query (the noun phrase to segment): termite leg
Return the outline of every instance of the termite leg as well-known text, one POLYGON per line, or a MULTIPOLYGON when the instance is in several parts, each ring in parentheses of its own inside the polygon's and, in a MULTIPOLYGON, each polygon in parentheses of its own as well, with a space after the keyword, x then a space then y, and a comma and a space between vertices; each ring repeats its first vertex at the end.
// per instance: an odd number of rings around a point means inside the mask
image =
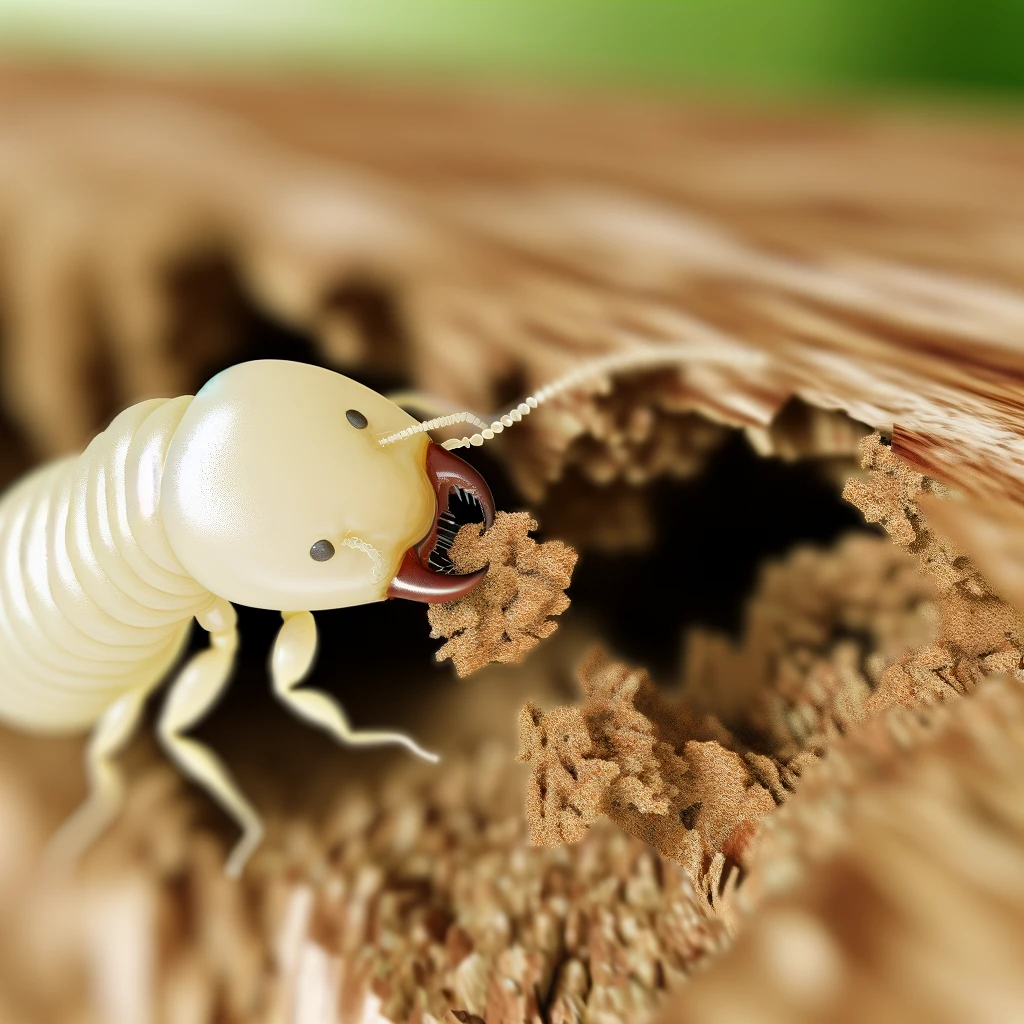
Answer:
POLYGON ((197 741, 183 735, 184 731, 197 724, 212 708, 228 684, 238 643, 235 611, 229 602, 218 600, 210 609, 196 617, 200 625, 210 631, 211 647, 194 656, 185 666, 173 683, 162 711, 157 733, 169 756, 184 773, 207 791, 242 828, 244 834, 232 851, 226 865, 227 875, 237 878, 263 837, 263 828, 257 812, 240 790, 228 770, 213 752, 197 741))
POLYGON ((47 861, 57 869, 66 869, 75 863, 78 859, 106 829, 117 815, 124 797, 124 778, 114 759, 127 745, 134 734, 150 689, 141 688, 119 697, 105 712, 94 729, 86 751, 86 765, 90 791, 86 800, 63 825, 50 842, 47 851, 47 861))
POLYGON ((298 716, 325 730, 341 743, 352 746, 372 746, 398 743, 425 760, 436 762, 439 756, 423 749, 410 737, 400 733, 374 730, 354 730, 341 707, 331 696, 315 690, 296 689, 311 668, 317 649, 317 632, 313 615, 307 611, 297 612, 281 612, 284 622, 277 636, 272 653, 270 667, 275 694, 298 716))

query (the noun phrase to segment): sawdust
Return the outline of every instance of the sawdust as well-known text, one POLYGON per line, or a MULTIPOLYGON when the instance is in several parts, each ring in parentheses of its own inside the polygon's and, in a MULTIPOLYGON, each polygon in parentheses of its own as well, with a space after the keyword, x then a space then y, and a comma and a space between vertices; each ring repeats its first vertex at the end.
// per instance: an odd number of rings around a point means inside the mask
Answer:
POLYGON ((577 557, 574 550, 558 540, 539 543, 528 535, 539 527, 536 521, 526 512, 508 513, 499 511, 492 526, 486 531, 471 523, 461 528, 448 554, 457 572, 468 573, 487 567, 487 575, 466 597, 428 607, 432 638, 448 638, 436 654, 437 661, 451 659, 459 675, 466 676, 492 662, 519 663, 534 646, 557 630, 555 618, 568 608, 571 600, 565 595, 577 557))

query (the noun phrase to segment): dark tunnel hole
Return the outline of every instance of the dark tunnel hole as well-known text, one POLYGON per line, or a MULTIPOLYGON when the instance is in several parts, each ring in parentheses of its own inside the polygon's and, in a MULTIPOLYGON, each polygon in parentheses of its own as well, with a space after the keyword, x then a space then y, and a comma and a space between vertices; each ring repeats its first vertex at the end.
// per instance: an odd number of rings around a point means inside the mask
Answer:
POLYGON ((577 610, 593 621, 609 646, 627 661, 647 667, 656 678, 672 682, 678 678, 684 634, 691 626, 703 626, 738 638, 743 628, 745 609, 764 564, 806 542, 826 546, 848 531, 880 532, 865 523, 859 511, 841 498, 835 485, 812 459, 790 462, 757 454, 738 431, 731 435, 696 478, 680 482, 662 481, 651 486, 649 500, 653 503, 657 540, 651 550, 637 554, 615 555, 583 552, 569 593, 577 610))
MULTIPOLYGON (((758 455, 739 431, 734 431, 710 458, 701 473, 686 481, 660 480, 645 487, 655 517, 655 542, 648 551, 610 554, 582 549, 569 592, 572 604, 562 619, 585 619, 613 652, 629 662, 646 668, 659 680, 668 683, 678 680, 685 632, 692 626, 708 627, 737 639, 742 631, 746 606, 764 564, 805 543, 828 546, 849 530, 884 535, 880 528, 866 524, 859 510, 841 498, 835 483, 814 459, 791 461, 758 455)), ((524 507, 497 458, 483 448, 461 453, 481 470, 493 489, 498 508, 515 509, 524 507)), ((540 539, 558 539, 555 534, 546 534, 540 517, 540 539)))

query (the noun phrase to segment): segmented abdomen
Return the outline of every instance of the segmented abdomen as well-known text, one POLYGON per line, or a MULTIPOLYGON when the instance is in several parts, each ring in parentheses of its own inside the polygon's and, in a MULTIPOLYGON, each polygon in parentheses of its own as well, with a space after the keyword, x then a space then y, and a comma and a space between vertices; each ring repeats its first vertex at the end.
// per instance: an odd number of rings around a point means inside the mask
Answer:
POLYGON ((31 473, 0 498, 0 718, 22 729, 52 732, 79 730, 90 726, 117 697, 133 689, 153 687, 162 680, 186 640, 192 617, 214 599, 179 565, 165 537, 158 508, 164 456, 174 430, 192 398, 146 401, 124 411, 81 455, 52 462, 31 473))

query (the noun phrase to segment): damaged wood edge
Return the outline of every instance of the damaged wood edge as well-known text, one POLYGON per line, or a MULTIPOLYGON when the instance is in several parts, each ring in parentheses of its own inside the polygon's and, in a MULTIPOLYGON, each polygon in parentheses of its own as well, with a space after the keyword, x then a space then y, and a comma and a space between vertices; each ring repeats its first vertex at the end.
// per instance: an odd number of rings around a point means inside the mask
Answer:
MULTIPOLYGON (((643 670, 627 668, 596 649, 578 669, 583 703, 545 712, 530 704, 521 712, 521 759, 532 766, 526 808, 533 842, 546 845, 577 841, 603 815, 685 867, 708 912, 721 913, 722 875, 736 868, 736 883, 757 864, 757 838, 763 825, 800 787, 802 777, 846 736, 855 737, 866 723, 894 709, 914 711, 969 695, 985 676, 1006 672, 1024 683, 1024 625, 1018 612, 992 590, 970 559, 932 530, 920 506, 946 500, 946 489, 906 464, 876 432, 859 443, 864 478, 851 478, 843 495, 863 512, 867 521, 882 523, 894 543, 914 556, 933 588, 938 619, 936 634, 929 643, 909 649, 882 670, 872 686, 855 693, 840 679, 827 709, 818 708, 819 721, 831 720, 833 727, 808 734, 773 735, 774 748, 752 749, 712 714, 703 713, 684 696, 673 701, 660 693, 643 670)), ((764 721, 756 722, 757 699, 740 731, 765 741, 764 721)), ((914 590, 917 601, 925 598, 926 588, 914 590)))

